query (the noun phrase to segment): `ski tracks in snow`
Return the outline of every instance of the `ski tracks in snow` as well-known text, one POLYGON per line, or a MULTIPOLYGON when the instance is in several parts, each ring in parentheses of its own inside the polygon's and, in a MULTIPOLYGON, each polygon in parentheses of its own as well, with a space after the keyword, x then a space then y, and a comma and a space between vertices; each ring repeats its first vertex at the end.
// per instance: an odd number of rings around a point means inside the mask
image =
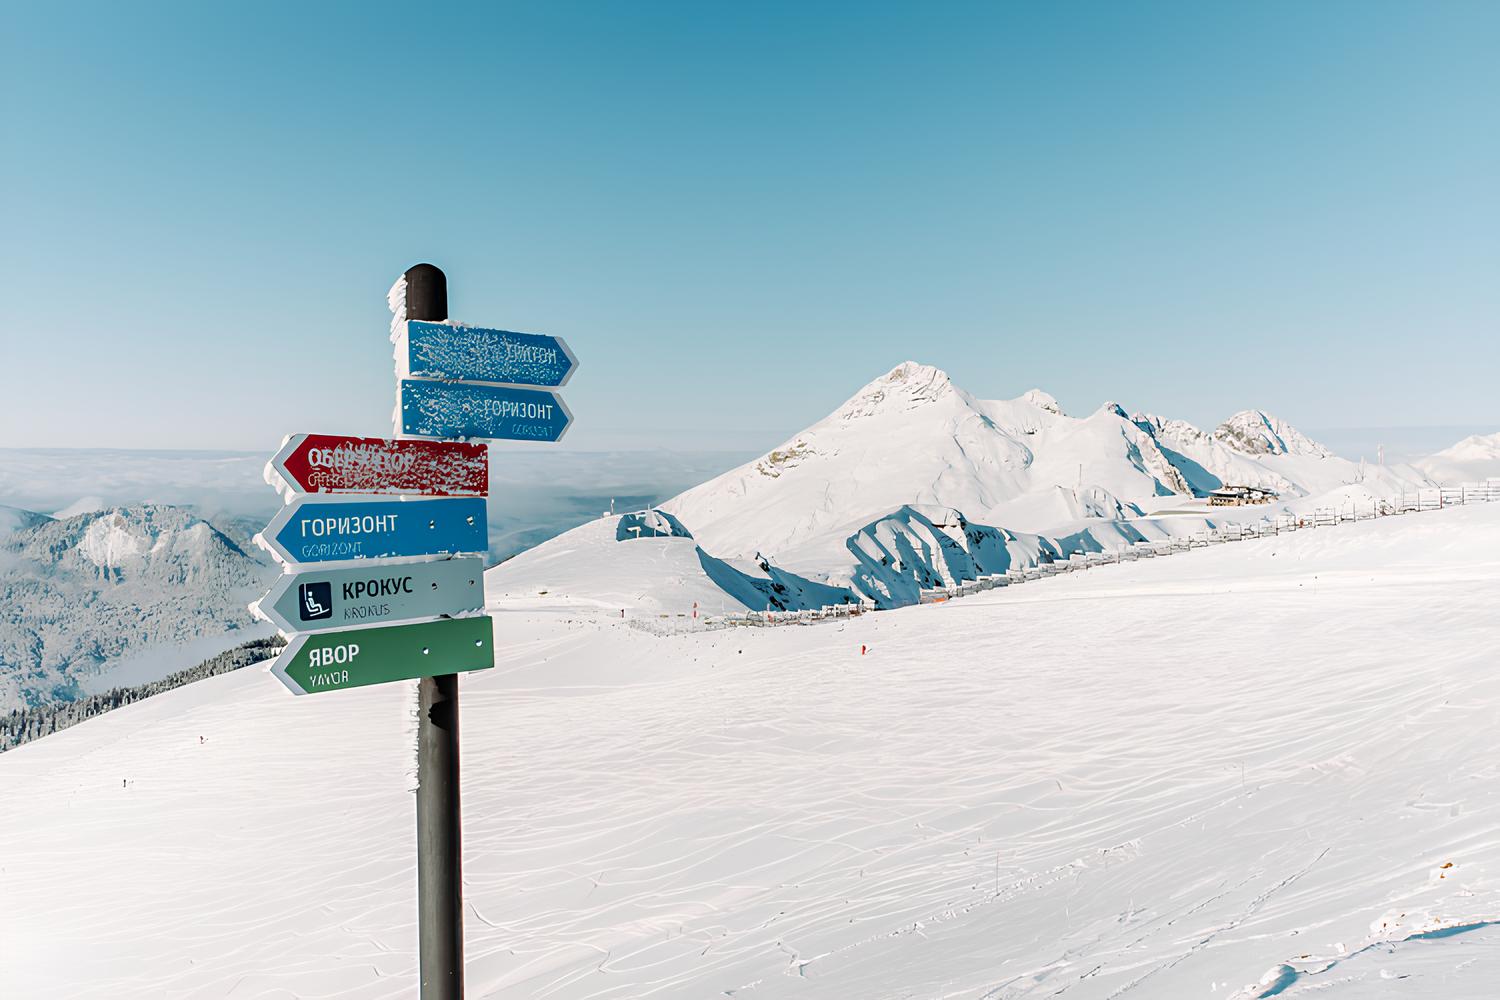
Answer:
MULTIPOLYGON (((1317 590, 1279 568, 1313 542, 1301 533, 1273 542, 1278 558, 1243 545, 1077 574, 943 604, 861 617, 835 629, 722 630, 661 639, 580 611, 499 613, 500 665, 462 680, 468 995, 476 998, 949 997, 1108 999, 1284 996, 1326 985, 1336 1000, 1389 971, 1407 989, 1434 982, 1434 950, 1477 947, 1489 930, 1439 940, 1419 934, 1493 919, 1500 910, 1500 801, 1491 735, 1500 729, 1492 608, 1500 604, 1500 566, 1458 561, 1467 584, 1359 587, 1358 578, 1432 558, 1429 532, 1385 545, 1371 566, 1359 533, 1402 530, 1395 518, 1318 538, 1317 590), (1412 972, 1380 966, 1409 954, 1412 972)), ((252 669, 154 698, 0 757, 0 972, 55 996, 407 998, 416 981, 410 691, 399 685, 293 700, 252 669)), ((1468 508, 1441 515, 1479 551, 1500 551, 1500 509, 1468 508)))

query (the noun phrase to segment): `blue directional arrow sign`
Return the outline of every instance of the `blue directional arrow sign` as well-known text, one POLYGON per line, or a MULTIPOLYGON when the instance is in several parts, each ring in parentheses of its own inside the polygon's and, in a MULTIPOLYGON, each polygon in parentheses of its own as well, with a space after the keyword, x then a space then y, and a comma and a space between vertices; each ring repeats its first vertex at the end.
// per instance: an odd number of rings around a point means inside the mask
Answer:
POLYGON ((558 395, 550 391, 463 382, 440 382, 415 379, 400 379, 397 419, 398 434, 420 437, 522 440, 553 442, 559 440, 571 422, 572 416, 558 395))
POLYGON ((433 555, 483 553, 487 550, 486 500, 480 497, 430 499, 376 498, 353 500, 330 500, 306 496, 282 508, 256 540, 283 563, 290 564, 433 555))
POLYGON ((404 342, 397 343, 397 375, 404 377, 548 387, 562 387, 578 367, 578 361, 561 338, 549 336, 434 322, 407 321, 404 342))

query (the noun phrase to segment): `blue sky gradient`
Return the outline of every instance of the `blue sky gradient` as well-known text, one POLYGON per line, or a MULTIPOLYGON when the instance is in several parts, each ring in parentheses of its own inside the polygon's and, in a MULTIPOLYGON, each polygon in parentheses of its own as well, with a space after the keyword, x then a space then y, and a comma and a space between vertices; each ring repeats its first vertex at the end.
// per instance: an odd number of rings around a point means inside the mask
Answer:
POLYGON ((7 127, 0 260, 10 281, 0 445, 272 449, 288 431, 387 432, 393 395, 384 290, 399 270, 426 259, 448 271, 455 319, 566 337, 583 362, 565 395, 577 418, 568 448, 768 449, 907 357, 942 366, 974 394, 1004 398, 1041 385, 1079 414, 1107 400, 1211 425, 1236 409, 1258 405, 1306 427, 1500 425, 1500 115, 1500 3, 614 4, 182 4, 12 5, 0 43, 0 95, 7 127))

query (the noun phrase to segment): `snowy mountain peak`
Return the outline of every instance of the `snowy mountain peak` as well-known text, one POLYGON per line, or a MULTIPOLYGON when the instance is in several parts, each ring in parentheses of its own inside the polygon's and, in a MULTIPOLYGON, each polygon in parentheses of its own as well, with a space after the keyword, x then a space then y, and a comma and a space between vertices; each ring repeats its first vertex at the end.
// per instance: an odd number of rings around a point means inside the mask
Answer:
POLYGON ((117 569, 128 561, 140 557, 152 548, 156 538, 147 531, 131 530, 144 525, 130 525, 119 511, 112 515, 102 516, 89 523, 75 548, 88 560, 102 569, 117 569))
POLYGON ((254 583, 260 574, 258 564, 228 537, 184 508, 148 504, 48 521, 7 537, 5 547, 25 559, 46 566, 51 574, 78 573, 116 582, 134 578, 169 583, 226 579, 233 585, 254 583))
POLYGON ((1166 418, 1143 412, 1136 412, 1129 417, 1132 423, 1160 440, 1171 442, 1197 443, 1211 440, 1210 436, 1196 426, 1185 420, 1166 418))
MULTIPOLYGON (((715 558, 745 560, 763 555, 787 572, 865 592, 847 575, 853 537, 905 507, 933 506, 959 511, 972 522, 1022 532, 1074 531, 1160 507, 1165 496, 1203 496, 1227 484, 1263 487, 1289 499, 1368 479, 1366 469, 1337 458, 1282 421, 1256 410, 1237 415, 1211 435, 1183 421, 1134 414, 1111 402, 1081 419, 1064 415, 1053 396, 1036 388, 1013 400, 989 400, 968 393, 937 368, 907 361, 864 387, 837 410, 761 457, 683 493, 663 504, 715 558)), ((1385 482, 1392 487, 1408 481, 1392 471, 1385 482)))
POLYGON ((1439 452, 1418 460, 1415 465, 1434 479, 1451 481, 1478 480, 1500 478, 1500 432, 1488 434, 1474 434, 1439 452))
POLYGON ((234 630, 253 624, 244 607, 275 574, 208 522, 180 507, 151 504, 119 507, 57 520, 45 519, 0 538, 0 592, 6 595, 7 611, 0 623, 0 713, 25 703, 76 698, 84 678, 96 676, 110 663, 137 652, 234 630))
POLYGON ((1454 445, 1435 454, 1434 458, 1472 462, 1500 460, 1500 433, 1486 435, 1476 434, 1465 438, 1454 445))
POLYGON ((1323 446, 1311 440, 1289 424, 1260 410, 1246 410, 1235 414, 1221 424, 1213 433, 1214 438, 1240 453, 1255 455, 1307 455, 1323 458, 1331 457, 1333 453, 1323 446))
POLYGON ((1052 395, 1038 388, 1033 388, 1022 395, 1021 400, 1045 411, 1058 415, 1064 415, 1058 402, 1052 395))
POLYGON ((951 395, 954 390, 948 374, 935 367, 907 360, 867 385, 847 401, 837 412, 837 416, 845 421, 884 413, 905 411, 931 403, 951 395))

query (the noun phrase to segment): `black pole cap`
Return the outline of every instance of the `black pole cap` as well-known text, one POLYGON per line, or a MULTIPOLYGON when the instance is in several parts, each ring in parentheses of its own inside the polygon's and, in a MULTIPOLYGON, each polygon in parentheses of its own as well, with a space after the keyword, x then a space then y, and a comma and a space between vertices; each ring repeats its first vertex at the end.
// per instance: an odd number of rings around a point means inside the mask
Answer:
POLYGON ((440 322, 448 319, 448 304, 446 278, 442 270, 429 263, 420 263, 405 271, 406 284, 406 315, 409 320, 440 322))

